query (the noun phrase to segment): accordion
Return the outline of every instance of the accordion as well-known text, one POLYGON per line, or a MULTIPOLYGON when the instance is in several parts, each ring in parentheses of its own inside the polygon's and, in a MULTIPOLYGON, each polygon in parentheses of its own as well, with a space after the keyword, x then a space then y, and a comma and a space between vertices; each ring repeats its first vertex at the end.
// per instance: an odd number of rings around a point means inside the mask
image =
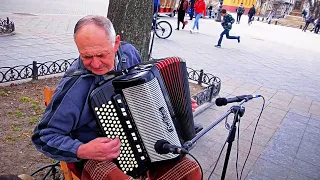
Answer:
POLYGON ((130 69, 127 74, 118 76, 107 81, 92 91, 90 95, 90 105, 93 110, 100 128, 103 136, 113 139, 118 137, 121 143, 120 148, 120 156, 114 160, 115 164, 125 173, 135 178, 146 174, 153 162, 154 163, 179 158, 179 155, 173 154, 158 154, 155 150, 155 144, 160 140, 167 140, 171 145, 181 146, 183 142, 192 139, 195 135, 190 93, 189 89, 185 62, 178 58, 171 58, 152 62, 146 64, 142 64, 130 69))

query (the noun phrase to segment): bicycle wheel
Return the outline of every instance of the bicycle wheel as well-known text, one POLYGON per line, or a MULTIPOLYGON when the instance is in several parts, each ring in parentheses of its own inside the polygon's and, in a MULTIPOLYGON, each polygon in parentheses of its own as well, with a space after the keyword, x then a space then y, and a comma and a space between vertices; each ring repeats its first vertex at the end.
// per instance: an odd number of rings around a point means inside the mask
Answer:
POLYGON ((169 37, 172 33, 172 27, 170 23, 166 21, 159 21, 159 23, 158 21, 155 29, 155 33, 158 38, 165 39, 169 37))

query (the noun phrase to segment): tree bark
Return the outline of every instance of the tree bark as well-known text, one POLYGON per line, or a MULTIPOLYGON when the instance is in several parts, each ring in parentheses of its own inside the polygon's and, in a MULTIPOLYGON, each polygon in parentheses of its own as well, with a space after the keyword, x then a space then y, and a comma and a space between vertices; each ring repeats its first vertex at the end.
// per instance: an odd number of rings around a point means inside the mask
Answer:
POLYGON ((148 56, 150 41, 151 33, 151 29, 153 14, 153 0, 110 0, 109 4, 108 13, 108 17, 112 22, 117 34, 121 36, 121 40, 128 42, 134 45, 140 53, 143 61, 148 61, 148 56))
POLYGON ((309 6, 309 10, 311 15, 312 14, 313 16, 314 9, 313 4, 313 0, 308 0, 309 6))

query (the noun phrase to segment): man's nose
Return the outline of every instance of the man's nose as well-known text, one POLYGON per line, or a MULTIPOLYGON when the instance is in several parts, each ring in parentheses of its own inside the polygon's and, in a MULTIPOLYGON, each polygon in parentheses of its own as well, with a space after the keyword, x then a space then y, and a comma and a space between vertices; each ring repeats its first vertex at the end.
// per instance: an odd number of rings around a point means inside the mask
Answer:
POLYGON ((91 67, 94 68, 99 68, 101 66, 101 62, 97 57, 93 57, 93 59, 91 63, 91 67))

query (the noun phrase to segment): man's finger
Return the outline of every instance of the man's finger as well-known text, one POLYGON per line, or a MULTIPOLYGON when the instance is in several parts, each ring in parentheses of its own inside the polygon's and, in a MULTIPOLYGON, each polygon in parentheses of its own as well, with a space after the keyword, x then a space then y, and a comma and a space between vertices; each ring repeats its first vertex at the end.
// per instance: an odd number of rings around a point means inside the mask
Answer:
POLYGON ((95 139, 95 140, 99 141, 101 143, 107 143, 113 140, 105 137, 100 137, 95 139))

